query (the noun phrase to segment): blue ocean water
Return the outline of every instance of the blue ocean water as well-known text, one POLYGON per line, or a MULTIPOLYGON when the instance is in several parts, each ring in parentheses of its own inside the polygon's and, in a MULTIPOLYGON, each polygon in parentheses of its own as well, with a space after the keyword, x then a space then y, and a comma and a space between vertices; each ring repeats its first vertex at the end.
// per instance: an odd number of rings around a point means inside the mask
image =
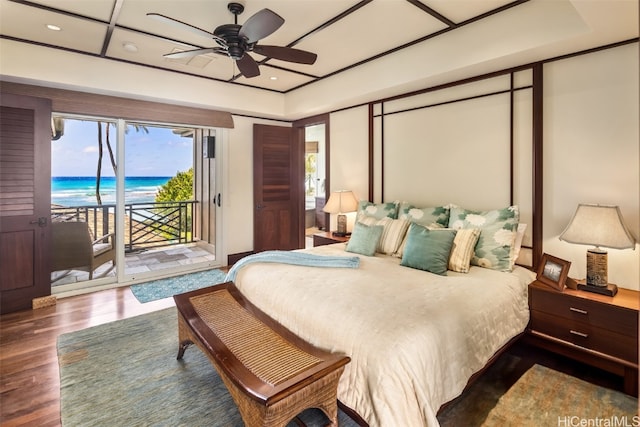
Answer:
MULTIPOLYGON (((96 177, 52 177, 51 199, 51 203, 64 206, 84 206, 97 204, 96 195, 96 177)), ((172 177, 125 177, 125 203, 139 203, 154 202, 157 191, 172 177)), ((115 204, 116 200, 116 181, 115 177, 101 177, 100 184, 100 193, 103 204, 115 204)))

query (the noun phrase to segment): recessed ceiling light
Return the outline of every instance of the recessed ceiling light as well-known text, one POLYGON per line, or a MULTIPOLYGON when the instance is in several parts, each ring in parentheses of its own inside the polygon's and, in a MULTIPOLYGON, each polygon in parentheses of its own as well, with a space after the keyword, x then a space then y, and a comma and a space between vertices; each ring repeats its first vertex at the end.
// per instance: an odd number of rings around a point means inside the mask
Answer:
POLYGON ((128 51, 129 52, 134 53, 138 52, 138 48, 137 47, 134 43, 128 42, 124 42, 122 46, 123 46, 124 50, 128 51))
POLYGON ((278 80, 278 77, 274 76, 271 76, 270 79, 271 80, 276 81, 274 80, 278 80))
POLYGON ((46 26, 49 30, 56 31, 61 31, 62 29, 62 28, 56 25, 51 24, 47 24, 46 26))

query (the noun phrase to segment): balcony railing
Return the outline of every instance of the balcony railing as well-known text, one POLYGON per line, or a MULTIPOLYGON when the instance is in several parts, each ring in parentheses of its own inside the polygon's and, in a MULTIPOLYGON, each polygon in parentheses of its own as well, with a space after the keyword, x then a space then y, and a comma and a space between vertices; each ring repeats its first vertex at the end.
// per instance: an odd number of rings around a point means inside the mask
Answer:
MULTIPOLYGON (((197 201, 180 201, 178 202, 158 202, 125 204, 125 231, 124 236, 125 252, 132 252, 148 248, 194 242, 193 223, 193 208, 197 201)), ((94 236, 100 236, 115 232, 115 215, 116 205, 91 205, 70 207, 52 206, 51 211, 52 221, 86 221, 94 236)))

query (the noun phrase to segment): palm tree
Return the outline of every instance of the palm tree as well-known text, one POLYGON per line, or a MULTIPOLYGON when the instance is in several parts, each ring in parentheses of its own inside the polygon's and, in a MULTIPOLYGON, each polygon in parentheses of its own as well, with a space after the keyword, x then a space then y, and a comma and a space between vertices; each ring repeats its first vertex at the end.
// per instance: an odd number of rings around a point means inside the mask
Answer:
MULTIPOLYGON (((102 205, 100 193, 101 168, 103 153, 102 126, 102 121, 98 121, 98 157, 96 177, 96 199, 98 205, 102 205)), ((114 173, 115 175, 117 172, 117 167, 113 151, 110 140, 110 128, 112 123, 107 122, 105 125, 105 135, 106 145, 109 153, 110 159, 114 173)), ((142 131, 149 134, 149 130, 144 126, 137 124, 131 124, 137 132, 142 131)), ((128 126, 124 133, 128 133, 129 128, 128 126)))

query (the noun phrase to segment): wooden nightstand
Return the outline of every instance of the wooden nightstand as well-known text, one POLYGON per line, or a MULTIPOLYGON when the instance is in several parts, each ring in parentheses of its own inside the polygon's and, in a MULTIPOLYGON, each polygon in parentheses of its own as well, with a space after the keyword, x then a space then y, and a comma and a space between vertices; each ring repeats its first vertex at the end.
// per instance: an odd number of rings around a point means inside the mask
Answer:
POLYGON ((349 241, 350 236, 341 237, 333 236, 331 232, 318 232, 313 234, 313 246, 315 247, 320 246, 337 243, 345 243, 349 241))
POLYGON ((627 394, 638 396, 638 332, 639 292, 621 288, 615 298, 578 290, 566 289, 561 293, 537 281, 529 284, 529 303, 531 316, 528 331, 535 344, 552 351, 624 377, 624 389, 627 394))

